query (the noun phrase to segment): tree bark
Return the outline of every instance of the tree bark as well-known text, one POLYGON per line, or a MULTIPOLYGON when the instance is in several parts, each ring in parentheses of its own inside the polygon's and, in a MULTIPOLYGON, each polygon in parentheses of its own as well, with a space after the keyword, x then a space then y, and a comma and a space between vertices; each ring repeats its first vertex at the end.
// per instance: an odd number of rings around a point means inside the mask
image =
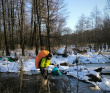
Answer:
MULTIPOLYGON (((37 32, 38 30, 36 28, 37 24, 36 26, 36 12, 37 2, 38 1, 34 0, 34 18, 35 16, 34 25, 34 30, 35 36, 34 34, 35 40, 35 45, 36 49, 35 52, 37 56, 38 52, 38 41, 37 43, 38 39, 37 41, 38 36, 37 38, 38 34, 37 32)), ((38 28, 38 27, 37 26, 37 28, 38 28)))
POLYGON ((32 50, 33 44, 33 18, 34 6, 34 2, 32 2, 32 6, 31 15, 31 25, 30 38, 30 47, 32 50))
POLYGON ((7 34, 6 36, 7 32, 7 27, 6 14, 6 4, 5 6, 6 2, 4 4, 4 0, 2 0, 2 4, 3 14, 4 28, 4 32, 5 44, 6 52, 6 56, 9 56, 10 54, 8 49, 7 38, 7 34))
POLYGON ((22 55, 24 56, 24 40, 23 36, 24 30, 24 0, 22 0, 21 5, 21 29, 20 33, 21 41, 22 55))
POLYGON ((40 8, 40 0, 39 0, 39 4, 38 5, 38 0, 36 0, 36 6, 37 4, 36 9, 37 17, 37 21, 39 33, 40 45, 42 51, 42 43, 41 30, 41 21, 40 8))
POLYGON ((48 13, 47 24, 47 41, 48 45, 47 43, 47 48, 50 52, 50 35, 49 22, 49 7, 48 0, 47 1, 47 9, 48 13))
POLYGON ((11 19, 12 29, 12 33, 11 37, 12 47, 11 47, 13 51, 15 49, 14 44, 14 37, 13 39, 14 31, 14 0, 11 0, 11 19))

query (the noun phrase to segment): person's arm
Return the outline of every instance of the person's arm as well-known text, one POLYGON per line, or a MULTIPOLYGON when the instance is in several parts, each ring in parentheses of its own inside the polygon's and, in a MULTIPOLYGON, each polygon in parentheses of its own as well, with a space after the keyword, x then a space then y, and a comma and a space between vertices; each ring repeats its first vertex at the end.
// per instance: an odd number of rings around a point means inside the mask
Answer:
POLYGON ((50 62, 50 65, 54 65, 55 68, 56 66, 56 64, 50 62))
POLYGON ((54 64, 50 62, 49 66, 50 65, 54 65, 54 64))

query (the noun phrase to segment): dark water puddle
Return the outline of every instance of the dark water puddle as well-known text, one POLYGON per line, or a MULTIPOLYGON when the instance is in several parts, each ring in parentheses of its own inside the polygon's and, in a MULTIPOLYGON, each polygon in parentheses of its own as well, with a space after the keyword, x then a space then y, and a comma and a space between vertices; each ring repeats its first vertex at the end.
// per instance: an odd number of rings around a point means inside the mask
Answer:
MULTIPOLYGON (((42 76, 40 74, 36 74, 35 70, 34 72, 30 73, 32 72, 24 72, 22 82, 23 83, 22 86, 22 92, 20 93, 77 93, 77 89, 78 91, 78 93, 103 93, 103 91, 101 91, 101 89, 93 85, 94 84, 87 83, 83 81, 78 81, 77 79, 70 76, 66 76, 64 73, 62 76, 58 77, 54 77, 50 75, 48 77, 49 82, 49 86, 50 90, 49 91, 44 89, 41 87, 42 83, 42 76)), ((20 89, 20 77, 19 73, 0 73, 0 93, 19 93, 20 89)), ((110 75, 103 75, 103 77, 107 76, 108 79, 110 79, 110 75)), ((108 91, 107 93, 109 93, 108 91)))
MULTIPOLYGON (((4 73, 1 74, 0 72, 0 77, 1 75, 0 80, 0 93, 19 93, 20 91, 20 76, 16 75, 16 78, 14 74, 13 76, 11 72, 9 76, 9 73, 5 74, 7 73, 4 74, 4 73)), ((23 75, 22 84, 22 93, 39 93, 40 90, 40 93, 48 93, 48 91, 43 89, 44 88, 41 88, 42 83, 42 79, 41 75, 37 75, 33 74, 34 75, 23 75)), ((50 92, 53 93, 60 93, 58 89, 55 87, 57 86, 55 86, 51 83, 49 83, 50 88, 50 92)), ((17 73, 12 73, 15 74, 17 73)))
MULTIPOLYGON (((64 73, 62 76, 54 77, 50 75, 48 76, 49 86, 50 90, 49 91, 44 89, 41 87, 42 83, 42 76, 39 74, 33 74, 29 75, 25 74, 23 75, 22 84, 22 93, 77 93, 77 89, 78 91, 78 93, 103 93, 98 87, 98 89, 92 84, 81 81, 78 81, 77 79, 70 76, 66 76, 64 73)), ((0 73, 0 89, 1 87, 0 93, 19 93, 20 89, 20 75, 17 73, 0 73)))
MULTIPOLYGON (((42 81, 42 77, 39 73, 39 75, 32 74, 34 75, 23 75, 22 84, 23 82, 22 89, 22 93, 76 93, 77 91, 77 84, 78 86, 78 93, 85 93, 86 90, 86 93, 102 93, 100 89, 98 90, 94 88, 95 89, 93 89, 89 87, 94 87, 94 85, 84 82, 80 81, 78 83, 78 80, 70 76, 67 76, 63 74, 62 76, 58 77, 54 77, 50 75, 48 76, 49 86, 50 90, 49 91, 45 90, 42 88, 41 89, 42 81)), ((14 77, 11 77, 11 75, 7 77, 2 77, 0 78, 1 88, 1 93, 19 93, 20 89, 20 76, 17 75, 16 78, 14 74, 14 77)))
POLYGON ((102 72, 99 74, 104 75, 110 75, 110 73, 108 72, 103 72, 105 73, 102 72))

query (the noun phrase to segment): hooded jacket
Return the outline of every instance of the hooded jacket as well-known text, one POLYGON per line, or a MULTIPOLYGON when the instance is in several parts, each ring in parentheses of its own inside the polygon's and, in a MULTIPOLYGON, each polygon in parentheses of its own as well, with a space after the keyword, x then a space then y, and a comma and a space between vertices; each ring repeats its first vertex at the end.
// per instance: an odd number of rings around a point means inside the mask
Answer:
POLYGON ((40 67, 44 68, 42 67, 48 67, 49 65, 53 65, 52 64, 49 59, 45 58, 42 58, 40 65, 40 67))

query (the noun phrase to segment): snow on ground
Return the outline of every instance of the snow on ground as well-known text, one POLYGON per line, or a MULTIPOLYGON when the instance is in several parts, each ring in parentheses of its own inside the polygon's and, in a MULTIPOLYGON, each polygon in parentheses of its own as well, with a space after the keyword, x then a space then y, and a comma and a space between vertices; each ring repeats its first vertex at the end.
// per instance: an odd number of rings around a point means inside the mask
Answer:
MULTIPOLYGON (((106 55, 105 56, 99 55, 97 54, 99 53, 95 53, 87 52, 86 54, 82 55, 77 53, 77 55, 74 55, 72 51, 71 54, 68 54, 68 57, 64 57, 56 55, 55 54, 51 60, 52 63, 57 64, 58 64, 62 63, 67 62, 71 65, 73 65, 73 62, 75 62, 77 56, 79 64, 82 63, 91 63, 89 64, 96 63, 103 63, 110 62, 109 57, 110 59, 110 56, 106 55)), ((99 73, 96 72, 92 69, 87 68, 84 66, 78 66, 78 75, 77 72, 77 66, 71 67, 65 66, 61 66, 59 65, 59 70, 62 70, 68 74, 66 75, 70 75, 76 78, 78 77, 76 76, 78 76, 80 80, 85 80, 86 82, 90 82, 88 79, 89 79, 89 77, 85 75, 92 74, 98 77, 100 76, 99 73)), ((19 72, 21 66, 21 62, 18 61, 14 62, 7 61, 7 59, 8 58, 4 58, 0 60, 0 72, 19 72), (5 59, 5 61, 3 60, 5 59)), ((36 69, 35 66, 35 59, 36 58, 31 57, 32 55, 33 56, 34 54, 34 57, 36 56, 35 55, 31 50, 31 52, 29 52, 30 54, 31 55, 30 57, 31 58, 27 61, 23 61, 23 71, 39 71, 39 69, 36 69)), ((102 78, 102 82, 92 82, 90 83, 92 83, 98 86, 102 89, 105 90, 110 91, 110 80, 106 79, 107 78, 102 78)), ((59 48, 61 49, 57 50, 57 53, 62 54, 64 53, 64 48, 59 48)), ((55 67, 52 65, 51 64, 48 68, 49 72, 51 72, 51 70, 55 67)))
POLYGON ((60 54, 64 54, 64 52, 65 48, 58 48, 60 49, 56 50, 56 53, 60 54))
POLYGON ((106 91, 110 91, 110 80, 105 78, 102 78, 102 82, 96 82, 96 85, 100 87, 98 88, 102 88, 101 89, 106 91))
POLYGON ((71 54, 68 55, 68 57, 65 57, 54 55, 51 61, 53 63, 60 64, 58 63, 68 62, 71 66, 72 64, 76 59, 77 56, 79 63, 103 63, 110 62, 109 57, 110 59, 110 56, 108 56, 98 55, 98 53, 94 53, 94 54, 90 52, 87 53, 83 55, 79 54, 78 52, 77 55, 71 54))
POLYGON ((102 81, 100 82, 96 81, 98 82, 90 81, 89 82, 90 77, 86 76, 91 74, 97 76, 95 77, 100 77, 100 73, 95 72, 92 68, 92 70, 87 69, 85 66, 78 66, 78 73, 77 70, 77 66, 73 67, 71 67, 64 71, 68 73, 66 75, 72 76, 79 79, 79 80, 83 80, 87 82, 91 83, 97 86, 103 90, 104 91, 110 91, 110 80, 105 78, 101 78, 102 81))
POLYGON ((84 55, 78 54, 77 57, 78 55, 78 60, 82 63, 101 63, 110 62, 108 56, 107 57, 100 55, 99 55, 96 53, 93 54, 89 52, 90 53, 88 53, 84 55))

